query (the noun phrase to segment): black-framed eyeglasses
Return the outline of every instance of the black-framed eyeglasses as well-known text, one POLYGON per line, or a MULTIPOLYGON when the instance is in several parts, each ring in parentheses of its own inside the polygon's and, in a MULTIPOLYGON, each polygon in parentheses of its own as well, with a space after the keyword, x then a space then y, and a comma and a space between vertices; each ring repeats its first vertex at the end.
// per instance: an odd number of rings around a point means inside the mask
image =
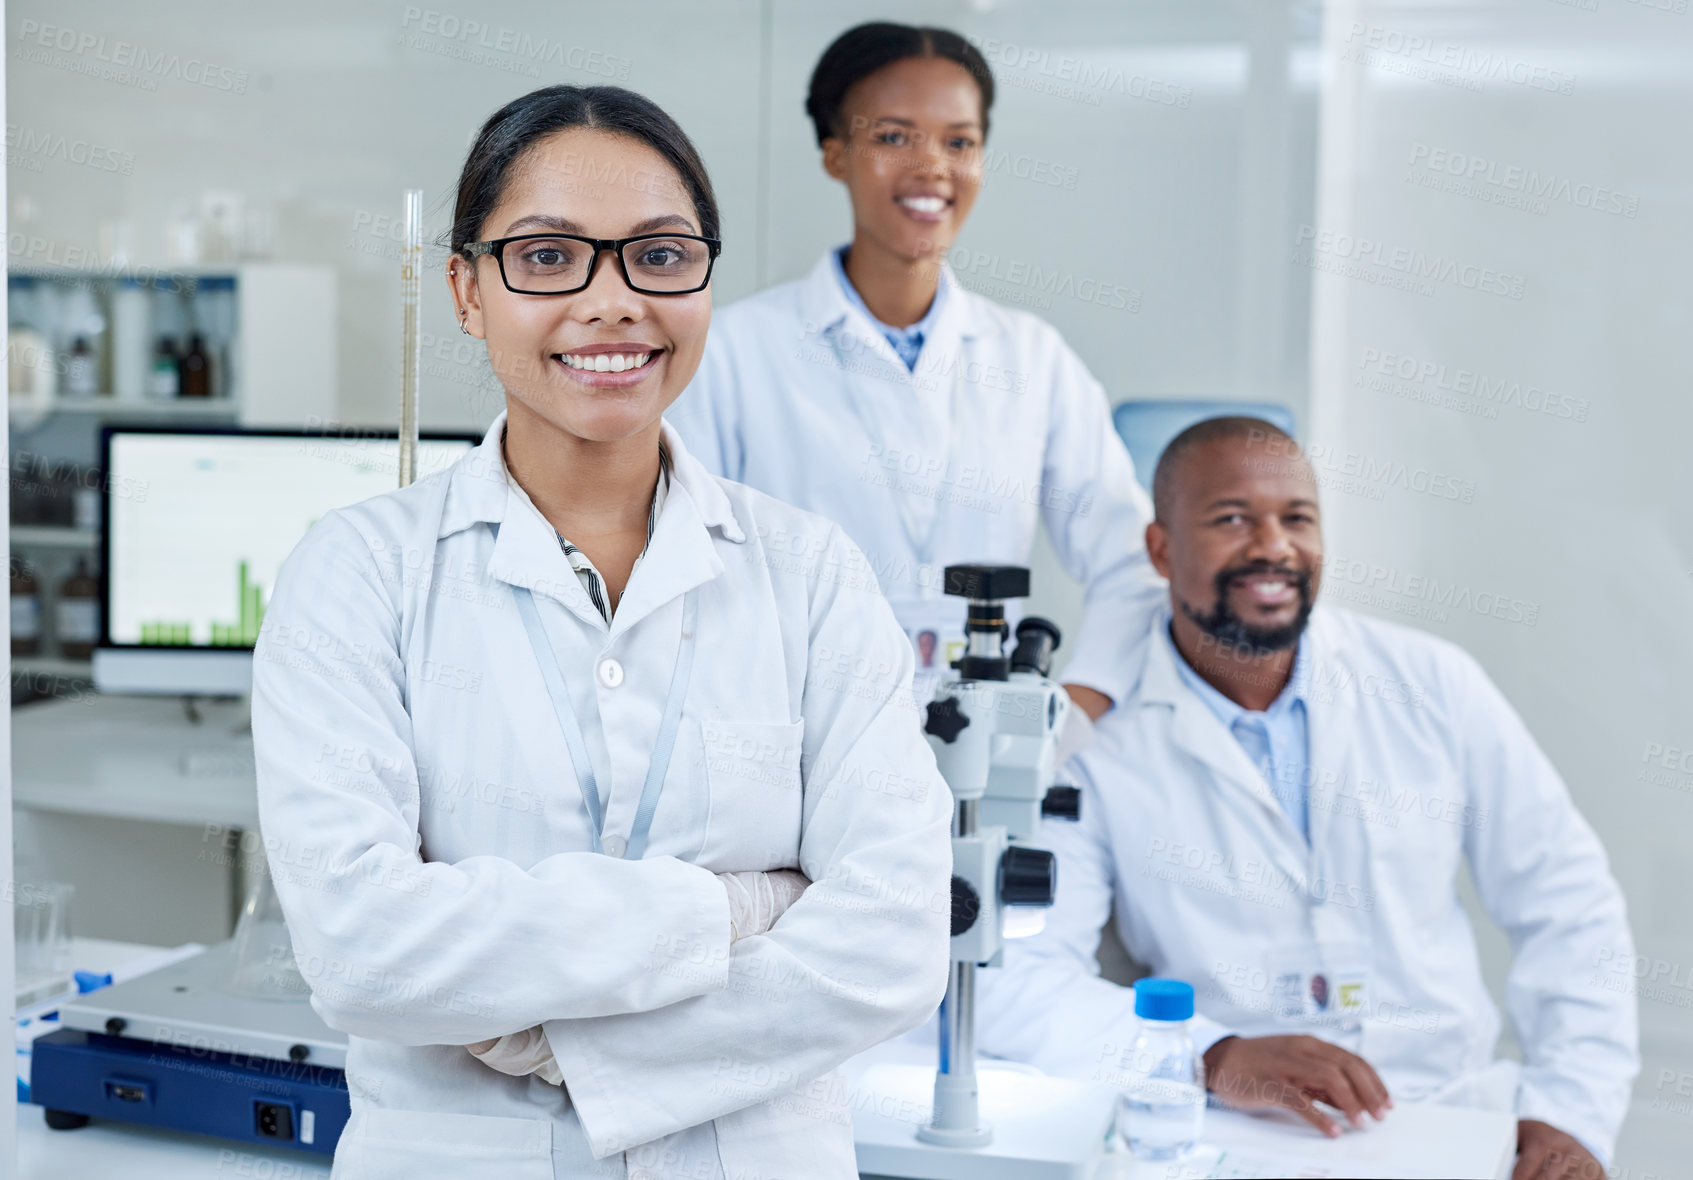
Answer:
POLYGON ((715 258, 721 252, 721 240, 683 233, 644 234, 622 239, 600 239, 561 233, 545 233, 467 243, 463 250, 473 258, 491 254, 498 262, 505 287, 515 293, 541 295, 567 294, 581 291, 591 283, 602 253, 609 250, 616 255, 625 283, 636 292, 653 295, 678 295, 702 291, 708 284, 715 258))

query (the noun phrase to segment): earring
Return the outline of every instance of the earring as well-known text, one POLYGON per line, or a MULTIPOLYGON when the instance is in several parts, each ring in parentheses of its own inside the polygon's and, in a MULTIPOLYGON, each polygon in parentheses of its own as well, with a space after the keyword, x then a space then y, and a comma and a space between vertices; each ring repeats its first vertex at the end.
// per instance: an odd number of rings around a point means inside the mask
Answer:
POLYGON ((459 325, 462 333, 469 335, 467 324, 466 322, 468 313, 467 309, 460 308, 458 312, 460 324, 459 325))

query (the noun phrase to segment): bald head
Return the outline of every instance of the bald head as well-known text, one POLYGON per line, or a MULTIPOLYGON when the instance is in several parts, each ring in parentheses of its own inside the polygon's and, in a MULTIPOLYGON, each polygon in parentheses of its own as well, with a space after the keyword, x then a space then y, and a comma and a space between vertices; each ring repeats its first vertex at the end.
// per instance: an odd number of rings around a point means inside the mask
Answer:
POLYGON ((1226 417, 1202 421, 1179 434, 1161 454, 1154 476, 1155 517, 1146 530, 1148 553, 1156 570, 1168 579, 1175 615, 1171 630, 1186 656, 1193 657, 1202 640, 1259 658, 1286 655, 1303 631, 1320 584, 1322 542, 1315 473, 1293 439, 1271 423, 1251 417, 1226 417))
POLYGON ((1217 444, 1233 442, 1260 453, 1259 458, 1273 458, 1284 464, 1291 462, 1304 466, 1308 465, 1296 442, 1285 431, 1266 420, 1244 416, 1226 416, 1203 420, 1185 429, 1167 444, 1156 464, 1152 487, 1155 519, 1167 523, 1171 520, 1187 466, 1202 452, 1217 444))

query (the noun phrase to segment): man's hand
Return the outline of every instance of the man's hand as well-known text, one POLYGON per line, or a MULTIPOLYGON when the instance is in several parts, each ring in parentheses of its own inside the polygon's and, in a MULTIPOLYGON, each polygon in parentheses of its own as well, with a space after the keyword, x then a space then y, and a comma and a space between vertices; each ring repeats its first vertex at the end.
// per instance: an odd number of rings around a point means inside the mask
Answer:
POLYGON ((1598 1160, 1571 1136, 1544 1122, 1524 1119, 1518 1122, 1518 1156, 1511 1180, 1602 1180, 1606 1172, 1598 1160))
POLYGON ((1360 1057, 1308 1034, 1251 1038, 1232 1036, 1216 1042, 1204 1055, 1207 1088, 1230 1106, 1244 1110, 1283 1108, 1297 1113, 1327 1136, 1338 1137, 1342 1129, 1314 1104, 1319 1100, 1342 1111, 1355 1126, 1362 1127, 1366 1110, 1380 1122, 1393 1104, 1384 1084, 1371 1066, 1360 1057))

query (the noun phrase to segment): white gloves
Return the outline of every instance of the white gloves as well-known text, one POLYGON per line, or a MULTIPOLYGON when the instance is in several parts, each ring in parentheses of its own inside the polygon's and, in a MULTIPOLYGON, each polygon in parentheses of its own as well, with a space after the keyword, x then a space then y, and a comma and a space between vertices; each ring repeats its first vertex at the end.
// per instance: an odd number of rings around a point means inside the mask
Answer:
POLYGON ((521 1076, 533 1073, 550 1084, 562 1085, 563 1077, 541 1027, 537 1026, 523 1031, 467 1045, 469 1052, 491 1068, 510 1075, 521 1076))
POLYGON ((798 870, 775 870, 768 872, 745 872, 718 874, 727 894, 731 920, 731 942, 767 933, 812 882, 798 870))
MULTIPOLYGON (((797 870, 777 870, 769 872, 747 872, 718 874, 727 895, 731 918, 731 942, 767 932, 812 882, 797 870)), ((526 1030, 465 1046, 469 1052, 491 1068, 517 1077, 532 1074, 553 1085, 563 1085, 563 1076, 540 1025, 526 1030)))
POLYGON ((1069 702, 1067 711, 1058 734, 1055 765, 1061 770, 1073 756, 1088 747, 1094 739, 1095 726, 1085 710, 1073 702, 1069 702))

